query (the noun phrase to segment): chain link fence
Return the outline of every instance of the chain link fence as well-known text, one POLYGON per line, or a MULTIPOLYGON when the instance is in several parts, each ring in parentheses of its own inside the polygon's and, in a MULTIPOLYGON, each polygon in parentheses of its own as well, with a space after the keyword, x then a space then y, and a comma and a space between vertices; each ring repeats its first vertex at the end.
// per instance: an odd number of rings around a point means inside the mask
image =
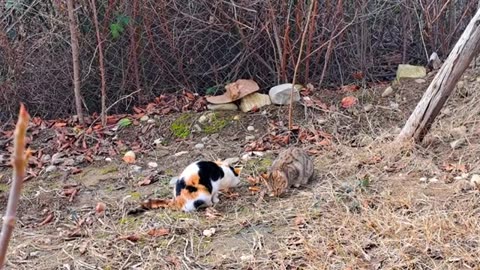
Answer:
MULTIPOLYGON (((209 0, 97 0, 96 4, 104 53, 107 88, 107 106, 139 89, 139 94, 123 99, 114 106, 110 112, 127 112, 135 102, 148 100, 165 93, 173 93, 184 89, 202 94, 213 94, 223 90, 223 84, 242 78, 253 78, 264 90, 278 83, 291 81, 299 50, 302 31, 307 27, 306 41, 297 78, 300 83, 311 83, 319 89, 365 80, 370 81, 388 80, 394 78, 396 66, 401 63, 425 64, 429 54, 435 51, 444 59, 477 8, 478 0, 368 0, 336 1, 326 0, 314 2, 309 26, 304 26, 310 1, 237 0, 233 1, 209 0)), ((0 2, 0 119, 5 121, 17 113, 19 101, 27 104, 31 114, 46 118, 63 117, 74 114, 72 57, 66 3, 61 0, 5 0, 0 2)), ((86 113, 98 112, 100 108, 100 74, 98 66, 98 48, 90 0, 76 0, 75 14, 78 21, 81 62, 81 89, 86 113)))

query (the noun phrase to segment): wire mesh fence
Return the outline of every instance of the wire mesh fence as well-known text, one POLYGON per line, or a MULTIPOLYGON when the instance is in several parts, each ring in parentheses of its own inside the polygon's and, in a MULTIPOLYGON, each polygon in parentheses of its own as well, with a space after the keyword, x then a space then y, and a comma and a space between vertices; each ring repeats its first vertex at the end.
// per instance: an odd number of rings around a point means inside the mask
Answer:
MULTIPOLYGON (((242 78, 253 78, 264 90, 278 83, 291 81, 299 50, 302 32, 306 28, 307 33, 297 81, 301 83, 311 83, 319 89, 364 80, 368 81, 387 80, 394 77, 397 65, 401 63, 425 64, 429 54, 435 51, 442 57, 446 56, 477 8, 478 0, 361 0, 343 1, 319 0, 314 2, 309 25, 305 25, 309 1, 237 0, 95 0, 103 46, 107 87, 107 106, 138 90, 138 95, 123 99, 111 109, 115 112, 130 110, 134 102, 142 102, 164 93, 172 93, 184 89, 202 94, 213 94, 222 90, 225 83, 242 78)), ((0 119, 6 120, 18 110, 18 102, 25 102, 32 114, 47 118, 60 117, 74 114, 72 55, 66 3, 61 0, 7 0, 0 3, 0 119)), ((76 0, 75 11, 80 42, 81 70, 81 88, 84 107, 89 114, 100 110, 100 75, 98 61, 98 47, 93 20, 91 0, 76 0)))

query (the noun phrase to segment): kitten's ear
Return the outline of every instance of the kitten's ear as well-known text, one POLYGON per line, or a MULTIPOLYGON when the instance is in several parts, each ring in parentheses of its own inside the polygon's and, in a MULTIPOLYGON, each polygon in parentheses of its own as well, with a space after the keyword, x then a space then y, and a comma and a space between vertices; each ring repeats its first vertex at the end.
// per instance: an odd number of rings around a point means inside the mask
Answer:
POLYGON ((242 167, 234 167, 234 171, 236 175, 240 175, 241 171, 242 171, 242 167))

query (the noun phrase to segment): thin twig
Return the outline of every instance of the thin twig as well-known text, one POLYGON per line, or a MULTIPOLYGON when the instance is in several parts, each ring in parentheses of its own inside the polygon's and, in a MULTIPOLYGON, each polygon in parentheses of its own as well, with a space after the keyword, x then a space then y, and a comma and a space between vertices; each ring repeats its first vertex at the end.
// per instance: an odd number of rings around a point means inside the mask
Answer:
POLYGON ((3 224, 0 237, 0 269, 3 269, 5 262, 8 245, 16 222, 16 214, 19 202, 23 182, 26 172, 26 167, 28 163, 29 151, 25 151, 26 139, 26 131, 30 117, 23 104, 21 104, 19 116, 15 131, 14 140, 13 169, 13 179, 8 201, 6 210, 6 214, 3 218, 3 224))
POLYGON ((298 70, 301 62, 301 58, 303 50, 304 43, 308 27, 309 27, 309 23, 313 7, 314 0, 310 1, 309 9, 305 25, 303 31, 299 50, 299 54, 297 58, 297 62, 295 66, 294 73, 292 81, 292 87, 290 95, 289 112, 288 117, 289 125, 288 123, 289 130, 292 130, 293 126, 292 114, 293 108, 293 95, 294 95, 296 79, 298 70))

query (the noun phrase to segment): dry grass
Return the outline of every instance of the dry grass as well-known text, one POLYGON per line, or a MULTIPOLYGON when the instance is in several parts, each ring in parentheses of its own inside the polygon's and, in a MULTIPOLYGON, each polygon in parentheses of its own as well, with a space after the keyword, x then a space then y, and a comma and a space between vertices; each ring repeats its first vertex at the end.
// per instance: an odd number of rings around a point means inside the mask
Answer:
MULTIPOLYGON (((128 209, 138 201, 135 194, 170 193, 166 179, 154 187, 134 189, 128 179, 128 168, 120 166, 118 179, 107 179, 97 188, 82 190, 73 204, 65 204, 57 189, 50 187, 55 181, 47 180, 31 183, 23 198, 21 222, 26 225, 16 229, 9 254, 8 269, 349 269, 479 269, 480 235, 479 213, 480 191, 465 186, 471 175, 480 171, 480 140, 479 133, 480 109, 476 105, 480 92, 472 91, 467 97, 457 94, 446 104, 452 113, 441 115, 423 146, 391 145, 393 122, 404 121, 421 94, 419 90, 409 95, 406 89, 412 90, 412 85, 406 84, 397 92, 407 98, 399 105, 403 112, 386 112, 382 108, 373 111, 366 117, 362 112, 356 117, 354 113, 320 114, 315 111, 308 111, 309 119, 325 118, 328 122, 321 125, 313 120, 301 124, 332 131, 337 140, 331 148, 323 150, 315 159, 318 178, 310 187, 295 190, 281 198, 267 198, 256 207, 257 195, 249 194, 246 184, 238 189, 240 196, 235 199, 222 198, 217 208, 219 216, 213 218, 205 212, 188 214, 162 210, 148 212, 135 217, 125 215, 128 209), (38 211, 44 208, 54 211, 56 219, 44 227, 31 228, 26 226, 41 221, 44 215, 38 211), (445 171, 444 164, 467 164, 468 176, 459 171, 445 171), (145 233, 151 228, 163 228, 171 230, 167 236, 151 237, 145 233), (362 147, 354 147, 351 137, 369 136, 374 139, 362 147), (96 215, 93 208, 98 200, 107 203, 106 215, 96 215), (449 142, 463 137, 467 141, 461 148, 451 150, 449 142), (118 240, 119 236, 138 234, 142 237, 136 242, 118 240), (75 220, 84 220, 81 230, 73 237, 67 234, 75 230, 75 220), (210 237, 203 236, 203 231, 214 227, 217 231, 210 237), (420 177, 437 178, 438 182, 420 182, 420 177), (114 188, 120 181, 128 188, 118 190, 114 188), (460 134, 455 128, 465 125, 466 131, 460 134)), ((162 161, 176 168, 188 161, 188 157, 178 164, 167 158, 162 161)), ((257 119, 256 126, 265 126, 263 117, 253 116, 246 121, 257 119)), ((224 152, 236 153, 238 146, 227 144, 224 152)), ((216 147, 200 153, 204 156, 215 156, 216 147)), ((467 80, 469 89, 479 89, 479 83, 467 80)), ((383 106, 386 100, 373 100, 372 104, 383 106)), ((304 113, 303 108, 295 115, 298 120, 304 113)), ((245 172, 245 176, 255 170, 255 165, 245 172)))

